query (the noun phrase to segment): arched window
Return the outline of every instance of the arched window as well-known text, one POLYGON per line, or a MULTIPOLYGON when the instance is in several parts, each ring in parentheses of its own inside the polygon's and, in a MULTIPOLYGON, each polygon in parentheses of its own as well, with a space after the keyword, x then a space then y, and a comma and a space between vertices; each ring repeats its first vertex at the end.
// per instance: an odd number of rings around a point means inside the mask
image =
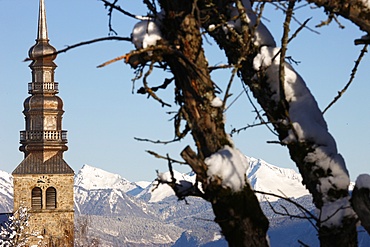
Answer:
POLYGON ((32 189, 31 201, 31 205, 32 209, 42 209, 42 192, 41 188, 37 187, 36 187, 32 189))
POLYGON ((46 209, 55 209, 57 204, 56 189, 53 187, 49 187, 46 191, 46 209))

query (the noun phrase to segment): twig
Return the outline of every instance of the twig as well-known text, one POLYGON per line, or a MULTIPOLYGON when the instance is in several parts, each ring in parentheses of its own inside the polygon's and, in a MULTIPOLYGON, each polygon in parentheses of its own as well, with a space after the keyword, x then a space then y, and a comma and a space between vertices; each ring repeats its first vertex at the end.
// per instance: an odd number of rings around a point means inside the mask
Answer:
MULTIPOLYGON (((234 78, 238 70, 238 66, 235 66, 230 77, 225 93, 222 105, 222 109, 225 109, 226 112, 225 106, 226 104, 226 102, 230 95, 229 96, 229 92, 231 88, 231 86, 234 80, 234 78)), ((231 105, 228 106, 228 107, 229 108, 231 105)), ((234 100, 233 102, 235 102, 234 100)))
POLYGON ((276 136, 278 136, 278 134, 274 132, 274 131, 267 123, 259 113, 258 109, 257 108, 253 102, 244 83, 242 83, 243 88, 245 92, 250 103, 254 109, 257 115, 257 118, 262 122, 260 123, 264 123, 267 125, 265 125, 268 129, 272 133, 276 136))
MULTIPOLYGON (((305 28, 314 33, 319 34, 321 33, 307 26, 305 26, 305 28)), ((274 3, 271 4, 273 5, 278 9, 282 10, 283 12, 287 11, 285 9, 274 3)), ((302 24, 298 19, 293 16, 294 17, 292 17, 295 22, 300 25, 302 25, 302 24)))
POLYGON ((114 9, 130 17, 137 19, 137 16, 133 14, 129 13, 131 12, 126 11, 119 6, 118 6, 114 4, 118 1, 117 0, 113 3, 110 2, 106 0, 99 0, 103 2, 104 2, 105 6, 107 6, 108 8, 108 6, 112 9, 114 9))
POLYGON ((327 20, 323 21, 321 21, 321 23, 316 25, 315 27, 317 28, 322 27, 326 25, 329 25, 333 19, 334 15, 333 13, 329 13, 328 18, 327 20))
POLYGON ((244 88, 235 98, 225 109, 225 112, 233 105, 244 92, 244 88))
POLYGON ((297 240, 299 244, 303 246, 304 247, 310 247, 310 246, 304 243, 300 240, 297 240))
POLYGON ((358 58, 355 62, 355 65, 353 69, 352 70, 350 78, 348 82, 342 90, 338 92, 338 94, 330 104, 324 109, 323 114, 335 103, 336 103, 346 91, 349 87, 353 81, 359 65, 362 59, 367 51, 368 44, 366 44, 361 51, 361 52, 358 58))
MULTIPOLYGON (((82 42, 68 46, 65 48, 52 53, 36 57, 35 59, 43 57, 53 56, 58 54, 66 52, 69 50, 82 46, 103 41, 112 40, 127 41, 131 42, 131 38, 126 37, 112 36, 107 36, 109 37, 104 37, 91 40, 82 42)), ((27 58, 23 62, 30 61, 33 59, 27 58)))
POLYGON ((247 126, 237 129, 233 128, 230 133, 230 135, 233 135, 235 133, 239 134, 239 132, 243 131, 249 128, 255 127, 263 125, 265 125, 268 123, 264 122, 259 122, 261 123, 253 124, 248 124, 247 126))
POLYGON ((271 209, 275 214, 283 216, 289 216, 291 218, 303 219, 307 219, 309 218, 305 215, 301 216, 303 215, 293 215, 290 213, 289 212, 286 207, 282 206, 284 205, 278 205, 284 209, 285 213, 281 212, 276 210, 274 206, 272 205, 270 201, 267 200, 267 202, 269 205, 271 209))
MULTIPOLYGON (((307 219, 312 219, 316 221, 317 222, 320 220, 308 210, 300 204, 284 196, 282 196, 272 193, 255 190, 254 191, 255 193, 259 193, 260 194, 273 196, 284 200, 290 203, 291 203, 308 215, 311 216, 307 219)), ((313 224, 316 229, 318 228, 313 224)), ((313 223, 310 220, 311 224, 313 223)))
POLYGON ((282 40, 282 46, 280 54, 279 73, 279 78, 280 96, 280 100, 283 105, 285 111, 287 116, 289 115, 288 112, 288 108, 287 103, 285 97, 285 59, 288 42, 288 37, 290 29, 289 27, 293 13, 294 6, 295 4, 295 0, 291 0, 290 2, 289 0, 289 5, 287 10, 286 13, 286 17, 285 21, 283 25, 284 26, 284 30, 282 40))
POLYGON ((103 64, 98 65, 97 68, 101 68, 106 66, 110 64, 121 60, 126 59, 128 54, 126 54, 115 58, 103 63, 103 64))
POLYGON ((292 200, 291 199, 284 196, 281 196, 277 194, 266 192, 262 191, 254 190, 254 192, 259 194, 272 196, 276 197, 280 199, 282 199, 291 203, 295 205, 296 207, 301 209, 311 217, 313 217, 311 218, 317 220, 319 219, 315 216, 308 210, 298 203, 292 200))
POLYGON ((180 129, 181 127, 181 123, 184 118, 183 117, 186 112, 183 107, 182 105, 175 116, 174 115, 173 121, 174 119, 174 124, 175 134, 178 138, 178 140, 180 140, 184 138, 189 132, 191 130, 189 125, 186 121, 186 124, 184 130, 181 131, 180 129))
POLYGON ((222 69, 226 69, 231 68, 234 66, 232 65, 227 64, 223 64, 221 65, 214 66, 210 66, 209 65, 208 70, 211 72, 215 70, 222 69))
POLYGON ((197 217, 192 217, 193 219, 198 220, 206 221, 211 222, 215 222, 214 219, 208 219, 197 217))
POLYGON ((112 32, 115 35, 119 34, 113 29, 112 24, 113 8, 114 7, 111 7, 116 5, 114 4, 116 4, 118 0, 114 0, 114 1, 112 5, 112 6, 110 6, 108 13, 109 19, 108 23, 109 31, 109 36, 112 32))
POLYGON ((320 223, 323 223, 327 221, 333 217, 334 217, 335 213, 336 214, 341 210, 348 209, 346 208, 351 208, 351 206, 345 206, 347 207, 342 206, 340 207, 335 210, 335 212, 334 212, 324 220, 321 221, 321 211, 320 214, 320 223))
POLYGON ((176 138, 172 140, 168 141, 162 141, 158 140, 156 141, 148 139, 141 138, 135 137, 133 138, 137 141, 148 142, 155 144, 164 144, 164 145, 180 141, 182 139, 180 138, 176 138))
POLYGON ((171 181, 166 180, 162 180, 159 175, 159 173, 157 170, 158 177, 156 180, 158 183, 155 189, 158 188, 159 184, 166 184, 170 186, 172 188, 179 200, 184 200, 187 205, 188 203, 186 197, 190 196, 194 196, 204 198, 205 200, 205 194, 198 188, 198 184, 197 182, 194 184, 188 181, 184 180, 177 180, 175 177, 172 164, 174 160, 170 158, 168 154, 166 154, 166 158, 165 158, 168 162, 168 166, 171 177, 171 181))
POLYGON ((319 24, 315 26, 317 27, 321 27, 327 25, 329 25, 332 21, 333 20, 338 24, 339 28, 343 29, 346 27, 342 25, 335 14, 335 13, 330 12, 332 13, 329 13, 328 18, 326 21, 323 21, 319 24))
POLYGON ((152 60, 149 70, 145 73, 143 80, 143 83, 145 90, 148 94, 148 95, 152 97, 156 100, 161 103, 162 107, 166 106, 171 107, 171 105, 165 102, 155 94, 153 90, 148 86, 147 79, 148 77, 151 73, 153 69, 154 63, 152 60))
POLYGON ((143 0, 143 1, 147 6, 150 11, 153 12, 154 15, 158 14, 157 13, 155 5, 155 4, 154 0, 152 4, 149 0, 143 0))
POLYGON ((169 160, 174 163, 177 163, 183 165, 187 164, 186 162, 180 161, 167 157, 160 155, 155 152, 150 150, 146 150, 146 152, 155 157, 161 159, 169 160))
MULTIPOLYGON (((313 18, 308 18, 304 23, 300 25, 300 26, 288 40, 287 43, 289 44, 298 34, 305 26, 306 28, 306 24, 313 18)), ((280 48, 279 51, 273 56, 272 61, 274 61, 279 54, 280 56, 281 50, 280 48)), ((297 64, 299 62, 294 61, 291 57, 285 57, 288 58, 292 61, 297 64)))
POLYGON ((313 18, 307 18, 309 19, 305 19, 307 20, 303 22, 304 23, 300 25, 300 26, 288 40, 288 42, 289 44, 291 40, 292 41, 305 26, 306 28, 307 23, 313 18))
POLYGON ((286 143, 279 141, 266 141, 267 144, 278 144, 284 146, 286 146, 286 143))
MULTIPOLYGON (((167 87, 175 78, 174 77, 170 79, 166 78, 165 77, 164 83, 159 86, 153 87, 151 87, 151 90, 154 92, 158 91, 160 89, 166 89, 167 87)), ((136 92, 143 94, 147 93, 145 92, 145 88, 141 88, 136 92)))

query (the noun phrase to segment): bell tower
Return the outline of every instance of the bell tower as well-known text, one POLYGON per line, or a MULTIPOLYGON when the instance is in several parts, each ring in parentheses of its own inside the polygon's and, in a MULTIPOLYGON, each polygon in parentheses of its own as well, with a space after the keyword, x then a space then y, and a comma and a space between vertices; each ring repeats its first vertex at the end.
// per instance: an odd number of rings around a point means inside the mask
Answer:
POLYGON ((54 62, 56 49, 49 44, 44 0, 40 0, 39 7, 38 29, 36 43, 29 51, 29 57, 32 61, 29 66, 32 72, 32 80, 28 85, 28 92, 30 96, 24 101, 25 129, 20 132, 20 149, 24 154, 24 159, 13 172, 14 182, 14 211, 22 205, 30 209, 31 218, 29 223, 31 231, 36 231, 43 235, 49 246, 73 246, 74 234, 74 198, 73 194, 74 172, 68 164, 63 160, 63 152, 67 150, 67 132, 62 129, 63 102, 58 95, 58 83, 54 81, 54 71, 57 67, 54 62))

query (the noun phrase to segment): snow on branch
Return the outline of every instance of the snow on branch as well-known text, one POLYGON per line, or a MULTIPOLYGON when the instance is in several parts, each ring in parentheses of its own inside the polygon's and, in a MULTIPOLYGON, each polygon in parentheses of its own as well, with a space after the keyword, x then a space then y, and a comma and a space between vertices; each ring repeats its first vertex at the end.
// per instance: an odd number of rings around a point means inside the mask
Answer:
POLYGON ((230 188, 232 191, 237 192, 243 190, 247 182, 246 173, 249 166, 249 163, 245 156, 238 150, 229 146, 225 146, 224 148, 213 154, 204 161, 207 166, 207 175, 210 180, 219 179, 221 180, 221 183, 224 188, 230 188))
POLYGON ((361 222, 361 225, 365 228, 369 235, 370 233, 370 175, 366 174, 360 174, 356 180, 356 181, 354 189, 352 193, 351 203, 361 222))
POLYGON ((247 23, 253 34, 253 41, 256 46, 266 45, 269 46, 276 46, 276 44, 273 37, 266 27, 256 16, 252 8, 249 0, 242 0, 241 3, 244 8, 240 7, 240 1, 237 1, 237 6, 232 5, 234 4, 229 5, 229 14, 230 18, 227 22, 223 29, 226 34, 231 30, 235 30, 239 33, 243 32, 242 28, 246 27, 242 23, 247 23))
POLYGON ((156 21, 150 20, 145 20, 138 22, 134 27, 132 33, 132 41, 136 48, 136 49, 147 48, 147 47, 156 45, 157 41, 161 40, 162 36, 160 30, 160 23, 156 21))
MULTIPOLYGON (((334 139, 328 131, 327 125, 319 108, 317 103, 300 75, 294 70, 292 66, 284 61, 284 57, 280 57, 280 48, 272 46, 263 46, 253 60, 253 67, 257 72, 254 79, 258 80, 267 77, 266 82, 273 94, 271 98, 278 106, 282 101, 286 102, 284 108, 286 112, 285 119, 278 119, 288 130, 288 134, 282 142, 288 145, 294 143, 311 143, 312 151, 308 152, 303 161, 308 165, 313 165, 311 168, 313 173, 321 174, 318 178, 316 189, 321 198, 323 204, 321 208, 320 219, 323 226, 331 227, 341 225, 344 218, 349 217, 353 217, 354 213, 350 206, 348 196, 343 196, 347 193, 342 193, 339 191, 348 191, 349 181, 348 171, 347 171, 344 160, 337 150, 336 144, 334 139), (283 75, 282 79, 279 75, 283 75)), ((287 34, 285 34, 285 42, 287 39, 287 34)))
MULTIPOLYGON (((342 156, 338 153, 335 141, 328 131, 327 125, 317 104, 302 78, 295 71, 291 65, 284 63, 285 74, 284 89, 285 99, 288 104, 288 113, 289 118, 280 120, 288 126, 292 126, 287 137, 282 142, 288 144, 295 142, 308 142, 313 143, 314 150, 304 158, 307 163, 315 164, 314 170, 326 175, 319 178, 318 191, 322 194, 322 198, 324 205, 321 210, 322 219, 329 219, 324 224, 340 224, 341 219, 346 216, 351 216, 353 213, 349 206, 348 198, 344 198, 336 203, 332 199, 330 191, 348 190, 349 176, 342 156), (332 213, 336 211, 338 208, 342 208, 341 213, 337 212, 337 217, 332 217, 332 213)), ((263 70, 267 76, 267 81, 271 90, 275 94, 271 97, 278 103, 280 100, 279 65, 279 59, 271 60, 280 49, 275 47, 262 47, 259 54, 254 58, 254 68, 257 72, 263 70)))

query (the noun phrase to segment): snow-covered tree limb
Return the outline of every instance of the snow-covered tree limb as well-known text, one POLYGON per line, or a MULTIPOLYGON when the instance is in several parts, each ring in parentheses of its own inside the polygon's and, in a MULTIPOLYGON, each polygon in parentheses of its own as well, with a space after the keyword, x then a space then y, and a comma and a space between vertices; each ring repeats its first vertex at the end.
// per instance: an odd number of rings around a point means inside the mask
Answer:
POLYGON ((354 189, 353 189, 351 201, 352 205, 358 216, 361 222, 361 224, 366 230, 370 235, 370 175, 365 174, 361 174, 356 180, 356 184, 354 189))
MULTIPOLYGON (((272 38, 265 26, 260 23, 260 28, 256 28, 256 33, 250 35, 253 37, 259 37, 259 42, 241 43, 238 38, 231 37, 231 32, 227 38, 219 28, 209 33, 224 50, 231 64, 236 64, 246 49, 250 51, 242 65, 239 75, 250 88, 254 95, 279 134, 279 140, 288 147, 292 158, 297 165, 303 177, 303 182, 309 190, 313 196, 315 205, 321 211, 320 238, 323 245, 336 242, 343 246, 350 245, 350 243, 356 243, 355 214, 351 208, 349 202, 348 188, 349 182, 348 172, 345 166, 343 158, 338 153, 333 137, 329 134, 326 123, 316 102, 303 80, 289 64, 284 64, 285 74, 283 99, 279 86, 279 73, 281 64, 276 56, 280 49, 275 46, 272 38), (347 233, 345 239, 342 237, 344 228, 347 233), (282 100, 286 101, 289 105, 281 104, 282 100)), ((210 11, 207 15, 214 17, 204 24, 205 30, 210 24, 217 25, 222 24, 222 19, 210 11)), ((230 14, 221 8, 216 11, 223 14, 224 19, 230 18, 230 14)), ((250 7, 249 1, 242 1, 248 10, 246 12, 252 13, 250 7)), ((252 22, 253 17, 248 16, 252 22)))

